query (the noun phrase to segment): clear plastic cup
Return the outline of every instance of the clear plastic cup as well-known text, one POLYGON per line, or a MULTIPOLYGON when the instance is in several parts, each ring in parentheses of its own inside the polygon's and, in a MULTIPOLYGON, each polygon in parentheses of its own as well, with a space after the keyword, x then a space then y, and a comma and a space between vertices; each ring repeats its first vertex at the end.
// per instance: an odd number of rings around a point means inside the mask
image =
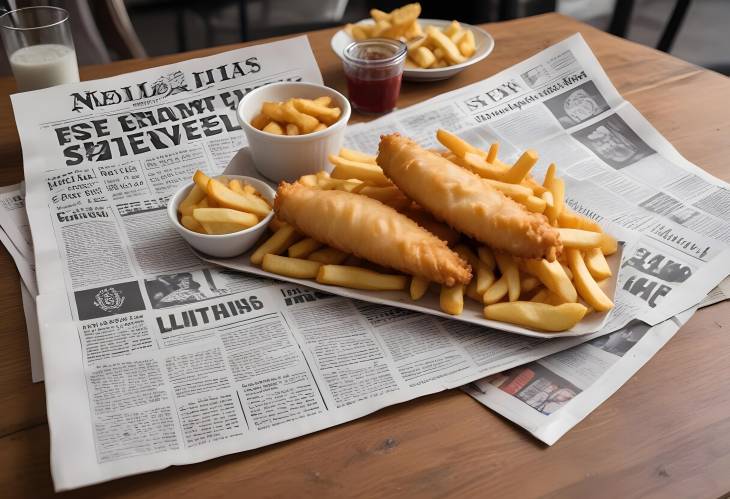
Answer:
POLYGON ((376 38, 352 43, 345 48, 343 66, 347 81, 349 99, 353 107, 360 111, 368 113, 383 113, 391 111, 395 108, 400 91, 402 77, 407 50, 406 44, 398 40, 382 39, 376 38))

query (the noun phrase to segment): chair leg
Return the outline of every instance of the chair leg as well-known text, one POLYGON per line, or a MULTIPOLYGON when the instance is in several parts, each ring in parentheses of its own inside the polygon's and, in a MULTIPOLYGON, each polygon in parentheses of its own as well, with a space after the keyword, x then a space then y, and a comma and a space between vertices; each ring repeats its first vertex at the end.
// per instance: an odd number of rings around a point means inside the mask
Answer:
POLYGON ((187 50, 186 36, 185 25, 185 8, 178 8, 176 14, 176 28, 178 51, 183 52, 187 50))
POLYGON ((628 25, 630 21, 634 5, 634 0, 616 0, 614 10, 608 30, 611 34, 625 38, 628 30, 628 25))
POLYGON ((498 20, 501 21, 516 19, 518 16, 519 0, 500 0, 498 6, 498 20))
POLYGON ((239 0, 239 13, 240 23, 241 41, 246 42, 248 39, 248 30, 247 7, 247 0, 239 0))
POLYGON ((692 0, 677 0, 669 21, 664 30, 656 49, 666 52, 670 51, 678 32, 681 27, 690 4, 692 0))

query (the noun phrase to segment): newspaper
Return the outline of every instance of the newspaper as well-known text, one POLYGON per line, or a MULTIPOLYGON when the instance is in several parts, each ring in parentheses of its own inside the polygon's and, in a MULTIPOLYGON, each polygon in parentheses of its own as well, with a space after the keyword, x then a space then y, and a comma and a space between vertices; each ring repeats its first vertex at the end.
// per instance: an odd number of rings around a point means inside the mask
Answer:
POLYGON ((577 424, 614 393, 668 342, 695 311, 695 307, 655 326, 636 321, 617 331, 532 363, 496 374, 465 386, 463 390, 484 405, 522 427, 544 443, 551 445, 577 424))
MULTIPOLYGON (((254 87, 283 78, 322 82, 305 38, 298 38, 111 78, 12 96, 24 154, 27 212, 32 232, 38 289, 37 304, 51 438, 51 466, 57 491, 178 464, 192 463, 285 440, 345 422, 393 404, 465 384, 566 349, 597 336, 549 340, 499 333, 449 320, 319 293, 306 288, 209 267, 196 257, 168 224, 164 208, 169 195, 198 168, 217 175, 244 142, 233 111, 238 100, 254 87)), ((574 52, 584 66, 598 65, 580 38, 559 44, 561 52, 574 52)), ((706 266, 695 264, 696 273, 680 287, 683 301, 693 295, 685 289, 695 276, 718 260, 707 256, 706 266)), ((548 49, 540 58, 555 66, 555 49, 548 49)), ((668 291, 653 297, 655 306, 673 297, 668 291)), ((715 245, 705 254, 717 255, 715 245)))
POLYGON ((374 121, 350 127, 346 142, 353 148, 375 153, 381 133, 398 132, 413 138, 426 147, 442 147, 436 140, 436 129, 443 128, 455 133, 476 146, 486 148, 493 142, 500 143, 500 159, 511 163, 526 149, 534 149, 541 157, 532 174, 540 180, 550 163, 556 162, 559 174, 566 180, 566 204, 575 211, 598 221, 610 232, 617 226, 636 233, 639 243, 624 255, 611 323, 603 332, 617 329, 636 319, 655 325, 700 302, 730 271, 730 222, 726 219, 730 201, 730 186, 687 161, 616 90, 581 36, 577 34, 488 79, 436 97, 374 121))

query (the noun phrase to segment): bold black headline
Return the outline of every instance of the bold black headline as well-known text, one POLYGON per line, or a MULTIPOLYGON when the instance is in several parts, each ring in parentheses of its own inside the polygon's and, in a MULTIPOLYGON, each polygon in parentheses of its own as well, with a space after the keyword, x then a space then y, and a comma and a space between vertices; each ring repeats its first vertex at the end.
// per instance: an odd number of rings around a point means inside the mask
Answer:
MULTIPOLYGON (((184 143, 239 130, 234 113, 241 99, 261 84, 229 90, 213 95, 171 103, 147 110, 134 111, 62 126, 54 128, 57 144, 61 146, 66 165, 75 166, 87 162, 96 162, 172 148, 184 143)), ((159 79, 151 84, 146 83, 109 90, 73 94, 74 111, 83 108, 95 110, 101 107, 127 103, 133 105, 142 105, 190 90, 183 74, 178 71, 159 79)), ((193 74, 193 84, 196 89, 216 83, 243 77, 261 71, 261 65, 254 56, 243 61, 193 74)), ((287 78, 296 81, 301 78, 287 78)))

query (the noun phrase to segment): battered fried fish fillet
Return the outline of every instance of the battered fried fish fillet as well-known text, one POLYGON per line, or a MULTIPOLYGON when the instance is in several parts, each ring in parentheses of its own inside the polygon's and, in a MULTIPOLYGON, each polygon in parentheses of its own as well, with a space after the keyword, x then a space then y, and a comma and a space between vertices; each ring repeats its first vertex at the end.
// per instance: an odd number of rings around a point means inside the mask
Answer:
POLYGON ((315 189, 301 184, 289 184, 283 181, 279 186, 275 203, 276 216, 287 222, 306 235, 318 241, 378 264, 449 286, 468 283, 471 278, 471 270, 468 264, 449 248, 447 244, 404 215, 374 199, 344 191, 315 189))
POLYGON ((561 246, 558 232, 550 225, 544 215, 531 212, 492 187, 485 180, 469 171, 456 165, 439 155, 424 149, 414 142, 397 134, 381 136, 377 161, 388 178, 409 197, 436 216, 458 230, 492 247, 520 257, 554 259, 561 246))

